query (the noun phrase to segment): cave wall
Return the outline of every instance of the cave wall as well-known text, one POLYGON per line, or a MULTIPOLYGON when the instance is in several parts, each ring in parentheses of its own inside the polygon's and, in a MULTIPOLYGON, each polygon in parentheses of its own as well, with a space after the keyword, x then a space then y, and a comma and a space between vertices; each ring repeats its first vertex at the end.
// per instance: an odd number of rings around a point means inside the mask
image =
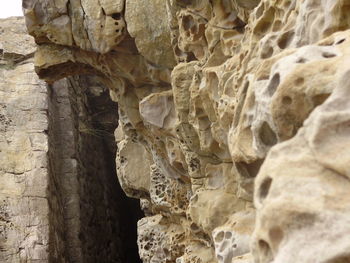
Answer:
MULTIPOLYGON (((56 235, 61 232, 60 240, 65 250, 54 253, 49 253, 53 262, 65 262, 63 258, 64 255, 66 262, 94 262, 98 259, 103 259, 109 262, 123 262, 120 247, 120 240, 118 239, 120 228, 118 216, 118 201, 114 167, 108 164, 114 162, 107 156, 113 156, 115 150, 108 145, 113 144, 113 128, 111 132, 103 127, 98 127, 99 122, 93 121, 94 114, 100 115, 100 122, 106 122, 110 127, 114 127, 117 118, 116 111, 116 106, 109 101, 104 105, 105 109, 95 110, 99 106, 89 107, 89 88, 96 90, 96 97, 103 96, 103 86, 94 83, 86 77, 77 77, 60 80, 51 85, 49 89, 49 143, 49 150, 51 174, 50 179, 50 189, 56 198, 50 199, 51 207, 57 211, 50 214, 52 221, 50 225, 52 229, 51 234, 56 235), (115 113, 110 117, 110 111, 115 113), (61 213, 61 218, 56 216, 61 213), (108 136, 112 139, 108 142, 108 136)), ((52 245, 52 250, 60 246, 52 245)), ((52 240, 59 240, 57 237, 52 240)))
POLYGON ((118 149, 116 156, 117 173, 123 190, 130 197, 139 198, 146 216, 138 222, 138 240, 139 252, 143 262, 209 263, 266 262, 348 262, 350 249, 349 208, 349 119, 349 14, 350 3, 346 0, 260 0, 147 0, 88 0, 74 1, 24 0, 23 4, 28 30, 39 45, 35 55, 35 67, 39 77, 50 83, 71 75, 91 74, 99 77, 110 92, 111 98, 119 104, 119 126, 115 133, 118 149))
MULTIPOLYGON (((50 233, 54 235, 63 231, 63 243, 66 262, 138 262, 138 256, 136 250, 136 226, 137 220, 141 215, 134 211, 140 210, 139 204, 133 204, 123 193, 117 180, 114 158, 116 151, 114 132, 118 120, 117 105, 110 100, 109 92, 99 80, 91 76, 74 76, 55 82, 49 89, 49 115, 50 119, 49 132, 49 152, 51 173, 50 177, 51 181, 50 189, 57 193, 52 195, 60 198, 60 200, 50 200, 55 208, 62 210, 62 216, 61 223, 56 222, 58 213, 52 211, 51 216, 52 222, 50 226, 54 228, 50 233)), ((64 262, 61 254, 50 253, 52 262, 64 262)), ((53 244, 53 249, 59 246, 53 244)))

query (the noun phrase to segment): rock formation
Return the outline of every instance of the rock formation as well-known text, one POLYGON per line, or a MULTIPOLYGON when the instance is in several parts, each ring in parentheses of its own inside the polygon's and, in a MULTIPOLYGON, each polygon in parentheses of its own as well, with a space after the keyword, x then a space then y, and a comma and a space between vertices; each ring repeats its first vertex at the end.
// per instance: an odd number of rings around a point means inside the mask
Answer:
POLYGON ((47 215, 49 211, 49 205, 46 192, 48 166, 46 153, 48 149, 48 141, 46 132, 48 128, 48 121, 46 115, 48 107, 46 86, 44 82, 39 80, 33 69, 33 58, 35 50, 35 44, 27 34, 22 19, 13 18, 8 20, 0 20, 0 42, 1 62, 0 73, 1 77, 0 90, 0 262, 23 262, 18 259, 41 260, 48 259, 47 249, 49 245, 49 219, 47 215))
MULTIPOLYGON (((116 155, 116 171, 122 188, 129 197, 138 198, 145 215, 138 223, 138 246, 140 256, 144 263, 296 263, 325 263, 350 262, 350 155, 347 148, 350 142, 350 63, 350 2, 345 0, 137 0, 82 0, 78 1, 22 0, 28 33, 33 36, 38 46, 35 56, 35 70, 40 78, 51 84, 74 75, 87 75, 109 91, 111 99, 118 104, 118 127, 114 133, 118 148, 116 155)), ((69 258, 73 262, 81 262, 82 258, 69 258)), ((81 244, 79 253, 86 254, 81 244)))
POLYGON ((24 18, 11 18, 0 21, 1 73, 0 94, 0 262, 8 263, 25 262, 102 262, 138 262, 137 252, 133 254, 128 252, 137 249, 136 240, 136 225, 138 216, 133 212, 134 202, 125 198, 115 176, 115 142, 113 134, 118 120, 117 105, 110 100, 108 91, 102 83, 92 76, 78 76, 66 78, 48 86, 35 75, 33 60, 35 48, 34 40, 26 33, 24 18))

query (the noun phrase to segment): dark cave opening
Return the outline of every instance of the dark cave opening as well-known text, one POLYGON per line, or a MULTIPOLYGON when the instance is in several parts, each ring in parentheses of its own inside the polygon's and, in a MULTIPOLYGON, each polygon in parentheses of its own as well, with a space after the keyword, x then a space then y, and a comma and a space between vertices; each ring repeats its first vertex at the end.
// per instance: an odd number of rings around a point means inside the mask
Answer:
POLYGON ((119 231, 121 242, 120 246, 121 250, 120 252, 124 262, 130 262, 141 263, 141 261, 138 253, 137 240, 137 221, 143 217, 144 215, 141 209, 139 200, 127 197, 121 187, 116 174, 116 166, 115 159, 117 147, 114 137, 114 132, 118 124, 118 105, 110 99, 108 88, 103 87, 98 81, 97 86, 93 79, 85 77, 81 83, 81 85, 87 85, 96 89, 100 89, 98 92, 88 89, 84 91, 87 96, 87 102, 89 106, 91 121, 94 129, 102 131, 106 133, 106 136, 102 136, 102 143, 104 146, 104 156, 105 164, 109 173, 109 180, 108 184, 112 185, 112 189, 111 197, 118 201, 115 207, 118 211, 119 231))
POLYGON ((97 78, 89 76, 74 76, 57 82, 51 87, 49 103, 49 137, 50 145, 49 149, 51 177, 50 188, 53 197, 50 201, 51 211, 50 233, 51 239, 56 241, 51 244, 50 262, 61 262, 62 257, 68 262, 96 262, 141 263, 137 246, 137 221, 144 216, 140 207, 139 200, 128 198, 123 191, 118 181, 115 162, 116 144, 114 137, 114 131, 117 127, 118 119, 117 104, 110 99, 108 90, 97 78))

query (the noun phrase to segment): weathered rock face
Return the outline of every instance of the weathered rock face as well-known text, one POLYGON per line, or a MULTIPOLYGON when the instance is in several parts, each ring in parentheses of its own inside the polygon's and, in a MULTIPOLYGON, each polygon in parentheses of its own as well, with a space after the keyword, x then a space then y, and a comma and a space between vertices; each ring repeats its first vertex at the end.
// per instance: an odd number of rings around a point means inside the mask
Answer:
POLYGON ((39 80, 34 71, 33 60, 35 45, 31 37, 27 35, 24 24, 23 19, 14 18, 6 20, 0 20, 0 46, 1 58, 0 76, 1 81, 0 86, 0 262, 26 262, 23 260, 43 262, 48 259, 49 233, 49 219, 47 215, 49 211, 49 205, 46 191, 48 182, 48 160, 46 155, 48 148, 48 142, 47 138, 48 122, 46 115, 48 104, 45 82, 39 80))
MULTIPOLYGON (((50 206, 50 238, 52 243, 58 240, 57 244, 51 244, 49 252, 51 262, 97 262, 101 260, 108 262, 137 262, 133 254, 124 253, 130 248, 130 236, 136 236, 132 224, 136 224, 136 216, 132 214, 133 200, 127 200, 116 180, 114 158, 116 150, 113 133, 118 119, 116 104, 110 100, 108 90, 96 78, 86 76, 72 77, 58 81, 49 87, 49 128, 48 132, 50 169, 49 177, 50 181, 48 188, 50 192, 49 200, 50 206)), ((131 240, 134 244, 136 250, 136 240, 131 240)))
POLYGON ((111 98, 119 104, 119 126, 114 135, 118 143, 117 164, 118 177, 125 192, 131 197, 140 198, 146 217, 138 222, 138 243, 140 256, 144 262, 209 263, 264 262, 350 262, 349 155, 347 149, 349 138, 350 48, 350 2, 343 0, 280 0, 201 0, 156 0, 140 1, 90 0, 74 1, 24 0, 27 28, 39 45, 35 57, 36 72, 49 83, 73 74, 90 74, 98 76, 110 91, 111 98))
POLYGON ((34 70, 34 59, 35 43, 25 30, 24 17, 0 20, 0 43, 1 51, 0 84, 0 261, 5 263, 28 262, 140 262, 137 253, 130 253, 137 250, 136 237, 136 224, 141 215, 136 213, 139 205, 124 195, 115 175, 115 157, 116 147, 113 134, 118 121, 117 106, 110 98, 108 90, 96 77, 88 76, 69 77, 49 85, 39 79, 34 70))

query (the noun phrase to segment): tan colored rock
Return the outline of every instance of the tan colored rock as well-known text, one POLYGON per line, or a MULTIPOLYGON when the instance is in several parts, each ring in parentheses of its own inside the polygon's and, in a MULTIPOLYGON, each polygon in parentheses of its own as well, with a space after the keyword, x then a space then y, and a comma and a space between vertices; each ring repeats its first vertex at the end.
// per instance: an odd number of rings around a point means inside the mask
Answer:
POLYGON ((253 227, 255 222, 255 213, 253 209, 248 210, 240 212, 233 214, 227 222, 223 225, 215 229, 214 230, 212 235, 214 240, 215 248, 215 252, 217 259, 219 263, 231 262, 240 262, 238 257, 244 255, 250 251, 251 235, 253 231, 253 227))
POLYGON ((220 190, 205 190, 203 191, 199 191, 192 197, 189 208, 189 213, 192 220, 197 225, 207 233, 211 233, 215 228, 225 223, 230 215, 237 211, 244 209, 244 203, 237 200, 233 194, 226 193, 220 190))
POLYGON ((117 166, 117 174, 121 185, 124 191, 131 197, 137 197, 139 198, 145 195, 149 192, 150 184, 150 168, 152 161, 150 155, 143 146, 135 143, 131 139, 126 139, 118 142, 118 150, 116 162, 117 166))
POLYGON ((59 45, 70 46, 77 46, 83 50, 94 51, 102 53, 106 53, 114 48, 125 36, 125 22, 121 15, 124 3, 120 1, 114 3, 111 1, 102 1, 102 3, 96 0, 92 1, 83 0, 78 2, 70 2, 66 0, 62 0, 54 3, 46 0, 36 2, 30 1, 24 1, 24 10, 27 26, 30 34, 34 35, 41 43, 46 42, 51 42, 59 45), (107 13, 104 10, 108 8, 110 8, 107 13))
POLYGON ((174 127, 176 121, 175 114, 175 109, 171 90, 163 93, 154 93, 144 98, 140 103, 139 110, 140 108, 140 113, 144 121, 145 122, 153 125, 159 128, 170 129, 174 127))
MULTIPOLYGON (((46 114, 48 107, 47 91, 45 83, 36 76, 34 69, 33 57, 35 49, 34 39, 27 35, 23 18, 14 17, 6 19, 0 19, 0 133, 0 261, 5 263, 16 262, 43 262, 49 259, 50 228, 49 223, 49 182, 48 175, 49 171, 47 154, 48 150, 48 137, 45 132, 48 128, 48 118, 46 114)), ((56 241, 52 243, 53 247, 57 245, 56 241)))
POLYGON ((176 258, 182 255, 184 247, 183 243, 184 239, 184 230, 177 224, 171 223, 164 217, 160 215, 156 215, 152 217, 148 217, 141 219, 138 223, 138 230, 139 228, 138 240, 140 255, 141 259, 145 262, 175 262, 176 258))
POLYGON ((128 195, 140 198, 147 217, 139 222, 139 252, 145 263, 160 262, 192 263, 237 262, 338 262, 348 260, 348 205, 347 110, 349 43, 349 4, 342 0, 327 0, 323 1, 223 0, 204 1, 192 0, 108 1, 85 0, 80 3, 71 0, 66 8, 63 1, 39 1, 37 8, 27 2, 25 6, 27 26, 39 45, 36 55, 36 69, 40 77, 51 81, 73 74, 96 74, 110 90, 111 98, 119 104, 119 127, 115 134, 119 149, 117 158, 118 176, 123 188, 128 195), (180 239, 172 238, 178 233, 180 239))
POLYGON ((135 38, 136 45, 139 51, 146 59, 155 64, 165 67, 172 68, 175 64, 175 62, 170 40, 170 29, 167 18, 166 2, 162 0, 141 1, 135 0, 126 0, 125 13, 125 17, 127 24, 127 29, 131 36, 135 38), (154 48, 156 45, 158 48, 154 48))
POLYGON ((350 244, 347 233, 349 232, 348 225, 349 201, 346 193, 349 186, 348 176, 348 170, 344 165, 348 160, 349 156, 344 150, 348 140, 345 135, 348 131, 348 113, 349 70, 343 68, 343 73, 339 75, 338 82, 333 93, 324 104, 316 109, 305 122, 303 127, 294 138, 273 148, 269 154, 256 180, 255 203, 258 210, 257 224, 255 229, 253 253, 258 262, 309 262, 314 260, 318 262, 335 262, 341 260, 345 263, 349 258, 348 253, 350 244), (337 151, 329 151, 330 147, 337 147, 337 151), (279 211, 279 216, 273 216, 273 211, 279 211), (291 253, 297 249, 298 253, 291 253), (337 144, 341 141, 342 146, 337 144), (285 186, 283 191, 281 185, 285 186))

